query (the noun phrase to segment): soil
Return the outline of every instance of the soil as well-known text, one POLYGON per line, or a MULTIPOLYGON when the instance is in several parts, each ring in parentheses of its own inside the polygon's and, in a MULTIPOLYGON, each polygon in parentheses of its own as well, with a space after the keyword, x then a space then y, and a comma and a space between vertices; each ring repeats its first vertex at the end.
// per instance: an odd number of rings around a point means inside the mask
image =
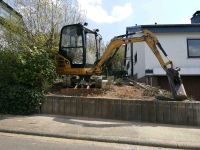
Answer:
POLYGON ((88 89, 84 88, 76 88, 78 89, 70 88, 66 88, 59 84, 55 84, 50 90, 48 94, 49 95, 58 95, 75 96, 94 97, 113 98, 132 99, 138 99, 153 100, 155 99, 153 95, 147 95, 145 89, 131 85, 116 85, 112 84, 106 87, 100 88, 102 89, 92 88, 88 89))

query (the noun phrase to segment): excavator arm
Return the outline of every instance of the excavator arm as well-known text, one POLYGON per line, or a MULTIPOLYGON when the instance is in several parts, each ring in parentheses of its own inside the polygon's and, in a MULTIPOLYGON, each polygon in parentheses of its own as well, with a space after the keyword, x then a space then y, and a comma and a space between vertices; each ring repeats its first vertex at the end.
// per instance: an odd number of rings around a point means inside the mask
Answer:
POLYGON ((166 53, 162 47, 158 40, 153 33, 146 29, 143 32, 143 36, 139 37, 122 37, 120 36, 113 39, 109 44, 98 63, 96 65, 95 69, 95 73, 100 74, 101 74, 101 69, 102 65, 106 62, 115 49, 120 47, 122 45, 130 43, 142 42, 146 42, 146 43, 150 48, 158 60, 162 68, 165 70, 169 67, 170 68, 172 68, 173 64, 171 60, 168 58, 166 53), (164 60, 157 47, 162 51, 167 60, 166 63, 164 60))
POLYGON ((150 48, 154 55, 155 55, 161 66, 165 71, 168 78, 170 89, 171 89, 172 97, 177 100, 182 100, 187 98, 187 94, 186 93, 179 73, 180 69, 178 68, 173 68, 173 64, 171 60, 168 57, 166 53, 159 42, 155 35, 150 31, 146 29, 144 30, 143 31, 143 35, 140 37, 134 37, 120 36, 116 37, 113 39, 112 40, 103 54, 101 58, 94 68, 94 73, 97 74, 101 74, 102 70, 102 67, 104 64, 109 58, 113 53, 115 49, 120 47, 122 45, 130 43, 141 42, 146 42, 146 43, 150 48), (160 52, 161 50, 164 56, 164 57, 163 57, 160 52))

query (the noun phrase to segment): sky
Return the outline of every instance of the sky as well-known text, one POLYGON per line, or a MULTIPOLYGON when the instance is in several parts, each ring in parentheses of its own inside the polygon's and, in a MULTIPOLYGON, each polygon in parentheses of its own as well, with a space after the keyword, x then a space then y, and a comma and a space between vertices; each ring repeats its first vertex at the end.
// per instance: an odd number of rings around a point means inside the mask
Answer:
MULTIPOLYGON (((125 34, 126 30, 126 27, 134 26, 136 25, 155 24, 155 22, 158 24, 190 24, 190 19, 195 12, 200 9, 200 0, 77 0, 79 4, 80 8, 86 12, 86 22, 88 22, 88 28, 94 29, 98 28, 99 29, 105 43, 109 42, 113 37, 118 35, 125 34)), ((4 0, 12 6, 13 5, 13 0, 4 0)), ((56 0, 51 0, 54 1, 56 0)))
POLYGON ((155 24, 155 22, 158 24, 190 24, 190 20, 193 14, 198 10, 200 10, 200 0, 77 0, 82 9, 86 10, 86 20, 88 23, 88 28, 97 28, 99 29, 104 41, 107 43, 112 38, 118 35, 125 34, 127 27, 138 25, 151 24, 155 24))

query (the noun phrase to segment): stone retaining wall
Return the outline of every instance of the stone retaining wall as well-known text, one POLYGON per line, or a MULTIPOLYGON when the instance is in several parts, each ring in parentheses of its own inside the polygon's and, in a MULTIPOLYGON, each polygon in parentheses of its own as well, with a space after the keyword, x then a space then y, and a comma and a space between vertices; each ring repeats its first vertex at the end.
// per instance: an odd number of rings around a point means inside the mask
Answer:
POLYGON ((73 97, 67 96, 47 96, 41 108, 41 113, 48 114, 55 114, 73 116, 78 116, 99 118, 103 118, 120 120, 137 121, 159 123, 175 124, 186 125, 200 125, 200 102, 189 102, 167 101, 163 101, 133 100, 112 99, 98 98, 73 97))

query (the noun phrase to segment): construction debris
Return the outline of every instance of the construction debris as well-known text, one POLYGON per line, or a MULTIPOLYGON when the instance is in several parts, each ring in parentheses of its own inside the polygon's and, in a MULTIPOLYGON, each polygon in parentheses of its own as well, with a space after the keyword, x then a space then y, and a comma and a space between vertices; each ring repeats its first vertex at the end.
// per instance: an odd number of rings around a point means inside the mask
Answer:
POLYGON ((49 91, 49 95, 60 95, 75 96, 94 97, 117 98, 128 99, 136 99, 155 100, 155 98, 156 98, 164 100, 167 99, 167 100, 171 100, 170 94, 168 91, 159 89, 160 88, 150 86, 143 83, 140 83, 133 80, 129 80, 117 79, 113 82, 109 81, 110 82, 104 82, 104 86, 100 89, 94 88, 78 88, 76 89, 63 87, 62 83, 58 83, 53 86, 49 91))

